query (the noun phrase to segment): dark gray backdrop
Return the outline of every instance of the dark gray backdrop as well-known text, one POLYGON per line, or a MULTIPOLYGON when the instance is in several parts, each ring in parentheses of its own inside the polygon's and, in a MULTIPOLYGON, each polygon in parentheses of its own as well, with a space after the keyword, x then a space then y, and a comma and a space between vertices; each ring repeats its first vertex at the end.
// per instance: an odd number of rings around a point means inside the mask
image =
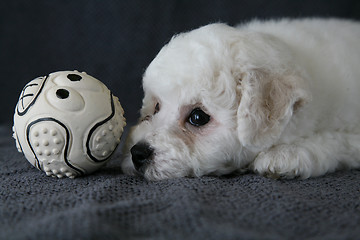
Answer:
POLYGON ((318 16, 360 19, 360 1, 344 0, 324 0, 320 1, 312 0, 288 0, 263 1, 259 0, 245 1, 212 1, 178 0, 148 1, 134 0, 128 1, 106 0, 99 1, 91 0, 66 0, 62 1, 48 0, 31 1, 27 0, 17 0, 7 1, 0 1, 0 100, 1 108, 0 123, 11 124, 13 112, 20 91, 24 85, 35 77, 60 70, 74 70, 85 71, 104 82, 119 98, 125 110, 125 114, 129 122, 136 121, 142 98, 141 79, 144 70, 159 50, 174 34, 185 31, 213 22, 225 22, 233 25, 253 18, 296 17, 318 16))

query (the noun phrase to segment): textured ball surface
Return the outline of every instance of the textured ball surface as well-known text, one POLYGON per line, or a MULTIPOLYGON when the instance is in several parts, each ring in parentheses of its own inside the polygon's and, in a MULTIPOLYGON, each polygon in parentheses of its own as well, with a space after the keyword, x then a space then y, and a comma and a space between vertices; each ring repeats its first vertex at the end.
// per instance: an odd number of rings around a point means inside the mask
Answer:
POLYGON ((125 125, 124 112, 117 97, 113 96, 109 89, 101 82, 83 72, 73 71, 62 71, 49 74, 44 77, 39 77, 29 82, 22 90, 15 110, 13 132, 19 152, 23 152, 28 161, 37 168, 43 171, 49 176, 61 178, 65 176, 72 178, 95 171, 108 161, 118 145, 125 125))

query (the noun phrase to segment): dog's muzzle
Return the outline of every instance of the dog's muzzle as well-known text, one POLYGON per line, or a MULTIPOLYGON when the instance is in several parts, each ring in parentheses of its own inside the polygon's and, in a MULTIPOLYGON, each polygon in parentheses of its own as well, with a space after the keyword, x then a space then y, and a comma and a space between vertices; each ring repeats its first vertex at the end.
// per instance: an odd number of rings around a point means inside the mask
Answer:
POLYGON ((132 153, 132 159, 134 166, 137 171, 143 172, 145 167, 150 161, 153 155, 154 151, 149 144, 143 142, 139 142, 130 149, 131 155, 132 153))

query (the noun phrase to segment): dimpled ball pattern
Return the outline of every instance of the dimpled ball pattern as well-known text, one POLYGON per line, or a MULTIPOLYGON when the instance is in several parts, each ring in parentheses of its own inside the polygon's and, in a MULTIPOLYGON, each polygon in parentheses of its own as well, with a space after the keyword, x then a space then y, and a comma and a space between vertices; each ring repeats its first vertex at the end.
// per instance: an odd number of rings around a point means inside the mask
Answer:
POLYGON ((36 78, 28 83, 22 90, 15 110, 13 132, 19 152, 23 152, 27 160, 38 169, 44 171, 46 175, 60 178, 65 177, 73 178, 94 172, 107 162, 118 146, 126 122, 123 116, 124 112, 119 101, 103 83, 84 72, 72 71, 63 71, 52 73, 43 77, 36 78))

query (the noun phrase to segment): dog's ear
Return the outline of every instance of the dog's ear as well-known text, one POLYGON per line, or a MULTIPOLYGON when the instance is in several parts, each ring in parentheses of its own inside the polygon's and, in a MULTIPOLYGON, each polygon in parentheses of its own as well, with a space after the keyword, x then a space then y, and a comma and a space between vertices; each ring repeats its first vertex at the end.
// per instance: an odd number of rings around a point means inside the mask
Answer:
POLYGON ((245 74, 244 73, 239 81, 239 86, 241 97, 240 103, 238 108, 237 117, 238 124, 237 129, 240 142, 246 147, 253 150, 260 150, 269 147, 278 139, 291 118, 309 99, 309 94, 305 87, 304 79, 296 74, 275 75, 261 70, 255 70, 245 74))

